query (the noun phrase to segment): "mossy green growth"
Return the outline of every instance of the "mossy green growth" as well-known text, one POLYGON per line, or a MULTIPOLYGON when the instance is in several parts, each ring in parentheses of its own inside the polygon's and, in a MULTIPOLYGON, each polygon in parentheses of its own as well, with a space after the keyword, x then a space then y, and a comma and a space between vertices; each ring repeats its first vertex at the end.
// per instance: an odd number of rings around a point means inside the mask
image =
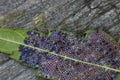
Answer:
POLYGON ((0 28, 0 51, 2 52, 10 55, 10 57, 16 60, 18 60, 20 55, 19 50, 18 52, 19 45, 14 43, 8 42, 7 42, 1 39, 5 39, 9 41, 9 40, 16 41, 22 43, 24 43, 24 40, 27 35, 26 34, 27 30, 26 29, 16 28, 18 29, 8 28, 0 28))
POLYGON ((33 19, 33 23, 34 25, 38 25, 39 23, 43 24, 40 22, 44 22, 44 14, 42 13, 33 19))
POLYGON ((45 17, 44 13, 41 13, 41 14, 37 16, 33 19, 32 23, 35 27, 41 34, 42 36, 46 36, 47 35, 49 31, 48 32, 48 27, 46 26, 45 17))

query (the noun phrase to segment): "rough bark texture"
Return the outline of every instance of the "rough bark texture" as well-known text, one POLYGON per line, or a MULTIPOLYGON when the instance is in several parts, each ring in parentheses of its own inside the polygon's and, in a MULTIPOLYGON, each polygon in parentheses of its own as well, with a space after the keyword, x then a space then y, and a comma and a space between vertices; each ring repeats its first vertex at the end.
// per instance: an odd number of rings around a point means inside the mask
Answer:
POLYGON ((34 26, 33 22, 38 17, 38 21, 37 23, 39 23, 39 18, 38 16, 43 12, 45 18, 45 22, 46 26, 50 28, 52 27, 56 28, 55 27, 68 30, 68 31, 77 32, 83 30, 90 29, 94 29, 99 28, 103 29, 107 32, 109 33, 116 38, 119 36, 120 36, 118 33, 120 32, 120 0, 0 0, 0 23, 1 27, 6 27, 4 26, 11 27, 25 27, 34 28, 35 24, 34 26))
MULTIPOLYGON (((0 80, 38 80, 38 78, 36 76, 37 71, 34 69, 32 69, 22 65, 19 63, 13 60, 9 59, 9 57, 7 55, 0 53, 0 80)), ((45 79, 39 78, 39 80, 43 80, 45 79)))
MULTIPOLYGON (((44 21, 44 25, 48 28, 56 28, 60 29, 65 30, 76 33, 81 33, 81 31, 85 31, 89 29, 95 29, 99 28, 102 29, 117 39, 120 37, 120 0, 0 0, 0 27, 17 27, 34 28, 37 26, 39 27, 43 21, 42 17, 41 19, 41 15, 45 18, 44 21)), ((33 70, 27 70, 27 68, 22 66, 18 63, 12 60, 9 60, 7 56, 2 54, 0 54, 0 80, 34 80, 35 78, 35 74, 34 76, 35 71, 33 70)))

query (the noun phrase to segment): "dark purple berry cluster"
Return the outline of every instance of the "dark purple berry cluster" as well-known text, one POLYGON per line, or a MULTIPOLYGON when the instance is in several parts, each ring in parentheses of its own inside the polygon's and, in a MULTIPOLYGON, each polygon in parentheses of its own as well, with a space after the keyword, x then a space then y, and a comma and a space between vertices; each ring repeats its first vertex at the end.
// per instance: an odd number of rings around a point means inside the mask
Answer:
MULTIPOLYGON (((53 30, 49 36, 42 36, 38 33, 37 32, 29 31, 27 32, 28 36, 24 41, 25 44, 32 46, 37 47, 41 49, 49 50, 51 52, 55 52, 56 54, 63 55, 68 57, 85 61, 97 64, 110 66, 110 67, 114 68, 118 68, 120 65, 120 47, 117 43, 112 41, 110 37, 109 37, 105 34, 103 32, 93 31, 89 33, 88 34, 85 38, 77 38, 72 34, 68 34, 60 31, 54 30, 53 30)), ((41 51, 33 50, 35 49, 30 48, 20 45, 19 50, 21 52, 20 61, 21 61, 31 66, 36 66, 40 67, 39 73, 44 76, 46 76, 49 78, 58 78, 61 80, 114 80, 116 76, 116 73, 112 71, 105 71, 104 69, 97 67, 81 63, 70 60, 64 59, 64 58, 52 55, 49 53, 41 51)))

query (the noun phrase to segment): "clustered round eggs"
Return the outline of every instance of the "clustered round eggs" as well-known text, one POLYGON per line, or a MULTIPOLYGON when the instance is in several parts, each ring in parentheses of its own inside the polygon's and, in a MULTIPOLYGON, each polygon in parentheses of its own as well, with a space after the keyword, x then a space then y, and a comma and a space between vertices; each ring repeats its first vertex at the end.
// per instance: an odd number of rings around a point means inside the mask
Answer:
MULTIPOLYGON (((119 68, 120 66, 120 46, 115 42, 111 40, 112 39, 102 32, 98 32, 94 31, 89 32, 87 36, 84 38, 76 38, 76 36, 72 34, 68 34, 57 30, 53 30, 49 36, 42 36, 38 33, 33 31, 28 31, 27 33, 28 37, 25 38, 24 43, 31 46, 37 47, 41 49, 49 50, 51 52, 55 52, 56 54, 63 55, 68 57, 85 61, 101 65, 106 65, 113 68, 119 68)), ((57 78, 61 80, 113 80, 116 78, 116 74, 118 73, 111 71, 106 71, 105 69, 93 66, 70 60, 65 59, 61 57, 53 55, 49 53, 41 51, 38 51, 34 49, 20 45, 19 50, 21 52, 20 61, 21 61, 31 66, 36 66, 40 67, 39 71, 40 75, 47 76, 45 77, 52 78, 57 78)))

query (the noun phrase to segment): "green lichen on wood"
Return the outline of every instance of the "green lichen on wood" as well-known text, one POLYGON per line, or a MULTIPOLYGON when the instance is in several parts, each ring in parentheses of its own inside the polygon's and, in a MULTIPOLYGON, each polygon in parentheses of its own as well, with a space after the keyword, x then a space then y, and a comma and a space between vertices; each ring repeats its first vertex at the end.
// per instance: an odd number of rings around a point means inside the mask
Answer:
POLYGON ((32 22, 32 23, 35 27, 41 34, 41 35, 45 36, 49 33, 48 28, 46 25, 45 18, 45 17, 44 13, 41 13, 41 14, 34 18, 32 22))

